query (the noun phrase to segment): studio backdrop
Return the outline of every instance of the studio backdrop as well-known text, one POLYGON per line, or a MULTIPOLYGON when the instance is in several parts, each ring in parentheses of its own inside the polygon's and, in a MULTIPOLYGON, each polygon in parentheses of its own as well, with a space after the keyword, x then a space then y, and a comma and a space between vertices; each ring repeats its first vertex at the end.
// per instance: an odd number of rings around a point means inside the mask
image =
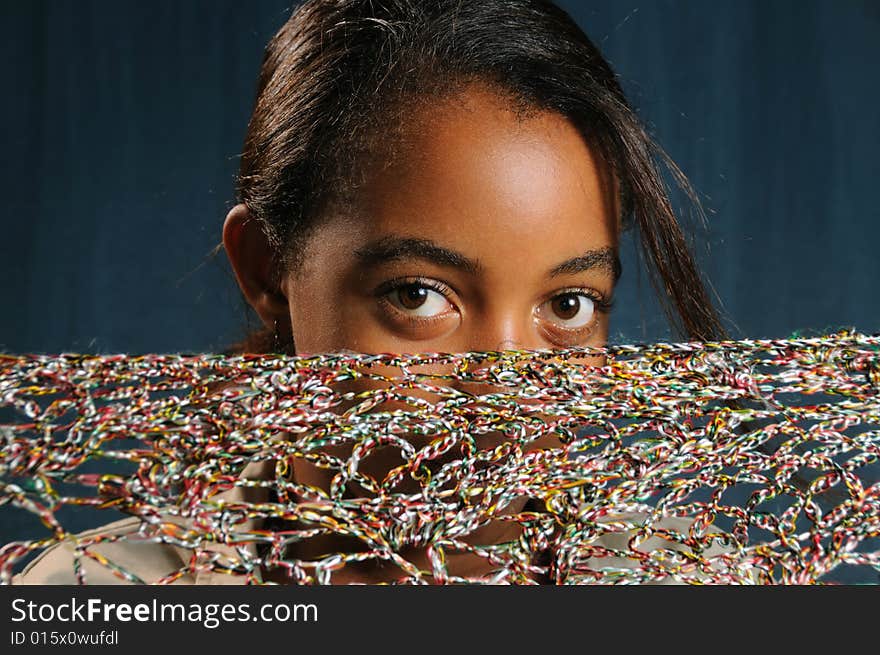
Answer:
MULTIPOLYGON (((5 132, 2 182, 4 209, 0 247, 0 282, 4 308, 0 322, 0 350, 11 352, 204 352, 221 350, 249 330, 245 306, 222 252, 214 254, 226 212, 234 203, 234 178, 264 45, 290 14, 290 1, 4 1, 1 66, 6 94, 0 113, 5 132)), ((880 96, 875 67, 880 58, 880 4, 871 1, 657 0, 648 1, 568 1, 561 3, 607 55, 651 132, 690 178, 706 209, 706 229, 691 225, 694 248, 734 337, 783 337, 851 328, 873 334, 880 324, 876 287, 880 275, 878 206, 875 196, 880 129, 880 96)), ((612 320, 611 339, 616 342, 661 340, 671 336, 629 237, 623 242, 624 271, 612 320)))

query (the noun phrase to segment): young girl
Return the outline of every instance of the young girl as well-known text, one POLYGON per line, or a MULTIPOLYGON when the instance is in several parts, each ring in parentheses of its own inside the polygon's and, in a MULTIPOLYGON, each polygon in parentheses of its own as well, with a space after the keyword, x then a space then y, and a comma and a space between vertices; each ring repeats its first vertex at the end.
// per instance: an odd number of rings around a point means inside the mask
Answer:
MULTIPOLYGON (((697 272, 665 191, 660 163, 688 190, 683 176, 648 137, 625 98, 611 68, 580 28, 560 9, 543 0, 309 0, 300 7, 269 43, 261 69, 255 106, 246 135, 238 182, 238 203, 225 218, 223 242, 243 294, 265 326, 237 348, 241 352, 302 354, 348 350, 360 352, 452 352, 604 345, 615 287, 621 272, 617 249, 623 229, 637 228, 643 254, 672 325, 684 338, 709 341, 725 334, 697 272)), ((166 574, 175 555, 171 546, 146 544, 135 558, 132 544, 107 544, 116 558, 129 559, 148 578, 166 574)), ((46 581, 71 561, 56 549, 30 567, 24 581, 46 581)), ((329 473, 302 463, 291 472, 296 481, 326 489, 329 473)), ((388 582, 387 571, 365 566, 340 577, 346 581, 388 582)), ((331 539, 292 554, 298 557, 343 550, 351 544, 331 539)), ((486 563, 462 557, 449 568, 476 575, 486 563)), ((498 541, 511 537, 498 528, 481 536, 498 541)), ((127 518, 114 529, 127 530, 138 523, 127 518)))

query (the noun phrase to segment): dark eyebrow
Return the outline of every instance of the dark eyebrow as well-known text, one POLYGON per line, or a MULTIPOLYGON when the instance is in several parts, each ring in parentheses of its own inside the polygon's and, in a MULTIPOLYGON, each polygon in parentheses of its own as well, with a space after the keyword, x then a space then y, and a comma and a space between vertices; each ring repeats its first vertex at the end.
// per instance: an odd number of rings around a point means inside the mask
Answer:
MULTIPOLYGON (((363 267, 372 267, 391 261, 416 258, 426 260, 440 265, 459 269, 471 274, 482 272, 483 267, 478 260, 473 260, 459 252, 442 246, 430 240, 390 235, 370 243, 355 251, 355 255, 363 267)), ((612 273, 616 282, 621 273, 621 264, 616 251, 611 246, 588 251, 579 256, 572 258, 553 268, 549 273, 550 278, 565 274, 573 274, 599 268, 604 269, 612 273)))
POLYGON ((394 236, 388 236, 370 243, 354 252, 356 256, 364 267, 374 266, 390 261, 415 258, 427 260, 440 265, 459 269, 471 274, 476 274, 484 269, 478 261, 470 259, 461 253, 439 245, 429 240, 394 236))
POLYGON ((554 277, 565 274, 573 274, 598 268, 606 270, 612 274, 616 283, 622 272, 622 266, 616 250, 610 247, 605 247, 588 251, 564 262, 551 270, 549 276, 554 277))

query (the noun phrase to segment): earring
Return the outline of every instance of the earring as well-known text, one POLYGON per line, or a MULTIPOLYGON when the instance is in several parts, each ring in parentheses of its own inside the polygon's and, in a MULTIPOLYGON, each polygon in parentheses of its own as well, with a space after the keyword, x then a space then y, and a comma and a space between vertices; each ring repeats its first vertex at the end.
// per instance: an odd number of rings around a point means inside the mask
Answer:
POLYGON ((281 341, 279 332, 278 327, 278 320, 274 318, 273 331, 273 347, 272 349, 274 353, 281 353, 281 341))

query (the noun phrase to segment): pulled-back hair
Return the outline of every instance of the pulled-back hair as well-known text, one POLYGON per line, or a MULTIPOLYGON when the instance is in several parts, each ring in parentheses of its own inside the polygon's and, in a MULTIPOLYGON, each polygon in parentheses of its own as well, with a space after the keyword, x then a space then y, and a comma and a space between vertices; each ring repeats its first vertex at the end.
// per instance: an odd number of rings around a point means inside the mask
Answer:
MULTIPOLYGON (((652 140, 629 105, 610 65, 580 28, 563 10, 545 0, 306 0, 267 44, 259 78, 255 107, 246 134, 237 184, 237 198, 260 224, 274 252, 277 276, 299 265, 304 244, 330 202, 343 202, 355 189, 367 164, 391 155, 394 134, 406 127, 407 119, 421 103, 451 94, 469 82, 484 82, 505 96, 518 111, 551 110, 566 116, 605 163, 619 187, 622 227, 637 229, 642 257, 672 328, 686 339, 711 340, 726 335, 705 288, 674 213, 661 172, 664 168, 700 209, 684 175, 652 140)), ((256 353, 293 345, 272 343, 271 329, 251 336, 241 347, 256 353)))

